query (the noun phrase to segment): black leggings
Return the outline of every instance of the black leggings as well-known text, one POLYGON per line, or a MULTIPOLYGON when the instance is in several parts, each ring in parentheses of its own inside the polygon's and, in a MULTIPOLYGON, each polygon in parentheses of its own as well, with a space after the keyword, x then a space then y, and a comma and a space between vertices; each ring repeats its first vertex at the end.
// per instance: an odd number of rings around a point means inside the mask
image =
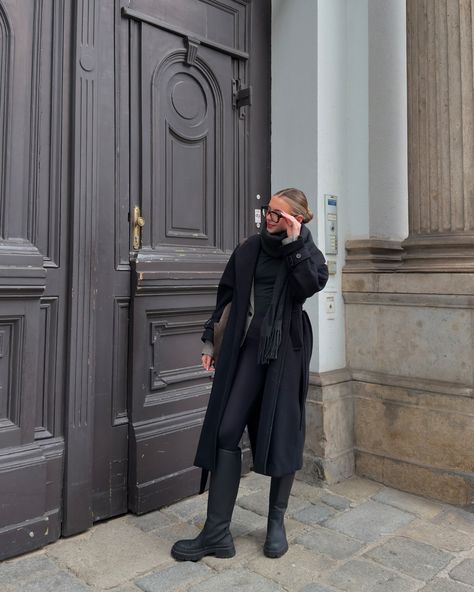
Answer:
POLYGON ((259 414, 266 374, 267 366, 258 364, 257 359, 260 330, 260 323, 255 318, 247 333, 244 343, 241 348, 236 372, 228 400, 221 423, 218 436, 218 447, 228 450, 235 450, 238 446, 246 425, 259 414))

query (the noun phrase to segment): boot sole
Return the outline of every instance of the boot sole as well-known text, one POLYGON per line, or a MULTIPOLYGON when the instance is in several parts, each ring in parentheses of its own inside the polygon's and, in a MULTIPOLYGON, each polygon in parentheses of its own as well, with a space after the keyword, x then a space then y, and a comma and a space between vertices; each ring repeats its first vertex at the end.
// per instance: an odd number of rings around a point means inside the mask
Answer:
POLYGON ((174 559, 178 561, 191 561, 195 562, 201 559, 206 556, 213 555, 217 558, 230 558, 234 557, 236 553, 234 545, 231 547, 209 547, 205 548, 198 552, 183 552, 173 549, 171 550, 171 554, 174 559))
POLYGON ((265 556, 269 558, 279 558, 285 554, 288 550, 289 546, 285 546, 287 547, 276 551, 270 550, 269 550, 264 547, 263 551, 265 556))

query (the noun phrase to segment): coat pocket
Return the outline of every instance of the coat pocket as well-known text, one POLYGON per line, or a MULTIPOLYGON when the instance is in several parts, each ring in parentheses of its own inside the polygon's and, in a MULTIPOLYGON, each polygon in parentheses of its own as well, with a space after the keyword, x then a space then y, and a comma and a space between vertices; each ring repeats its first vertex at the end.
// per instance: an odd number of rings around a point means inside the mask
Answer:
POLYGON ((291 314, 290 335, 292 345, 293 349, 298 350, 302 349, 303 341, 303 331, 302 312, 302 308, 293 309, 291 314))

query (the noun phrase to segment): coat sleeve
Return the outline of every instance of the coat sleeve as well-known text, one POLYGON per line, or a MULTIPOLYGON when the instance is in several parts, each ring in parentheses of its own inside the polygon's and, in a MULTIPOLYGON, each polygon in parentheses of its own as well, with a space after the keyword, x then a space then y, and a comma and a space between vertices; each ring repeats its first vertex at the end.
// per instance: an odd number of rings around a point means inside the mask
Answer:
POLYGON ((209 342, 214 343, 214 324, 219 321, 225 306, 232 301, 235 281, 235 254, 238 248, 237 246, 227 263, 219 283, 216 300, 216 306, 214 311, 210 318, 206 321, 201 339, 204 343, 209 342))
POLYGON ((302 238, 298 236, 298 239, 285 245, 282 247, 289 270, 289 287, 297 300, 302 302, 317 292, 321 291, 327 283, 328 277, 328 270, 324 256, 314 243, 310 242, 305 244, 302 238))

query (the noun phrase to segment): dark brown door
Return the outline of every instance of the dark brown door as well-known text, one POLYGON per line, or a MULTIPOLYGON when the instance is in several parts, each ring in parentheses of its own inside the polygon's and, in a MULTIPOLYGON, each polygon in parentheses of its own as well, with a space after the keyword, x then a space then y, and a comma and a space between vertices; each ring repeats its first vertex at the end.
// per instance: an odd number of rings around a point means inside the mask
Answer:
MULTIPOLYGON (((130 410, 129 507, 139 514, 196 492, 200 473, 192 464, 211 385, 210 377, 200 366, 200 334, 214 304, 216 285, 229 254, 239 239, 253 229, 251 217, 255 194, 268 191, 268 124, 263 135, 256 125, 255 140, 264 169, 253 178, 250 171, 249 148, 251 106, 246 105, 246 89, 251 83, 249 72, 250 19, 251 3, 229 0, 220 2, 178 2, 157 7, 157 2, 133 2, 123 15, 130 20, 130 52, 131 174, 130 181, 132 204, 137 204, 145 221, 140 246, 133 260, 131 377, 130 410)), ((268 98, 268 87, 262 83, 263 92, 257 103, 268 98)))
POLYGON ((175 0, 171 2, 114 0, 32 1, 0 0, 0 311, 0 560, 36 548, 60 537, 86 530, 94 521, 132 510, 142 513, 196 491, 197 475, 191 464, 210 388, 210 379, 199 367, 201 329, 213 306, 218 279, 234 244, 254 228, 252 217, 256 194, 266 194, 269 183, 269 2, 249 3, 242 0, 175 0), (130 215, 138 205, 145 220, 139 249, 134 249, 130 215), (251 85, 254 91, 252 107, 245 106, 245 88, 251 85))
POLYGON ((18 2, 14 0, 1 0, 0 5, 0 503, 0 559, 36 548, 57 538, 60 534, 63 486, 65 385, 67 360, 68 265, 69 251, 68 228, 69 215, 68 174, 68 149, 65 131, 68 125, 70 72, 69 65, 71 47, 67 24, 70 20, 70 12, 65 2, 18 2))

